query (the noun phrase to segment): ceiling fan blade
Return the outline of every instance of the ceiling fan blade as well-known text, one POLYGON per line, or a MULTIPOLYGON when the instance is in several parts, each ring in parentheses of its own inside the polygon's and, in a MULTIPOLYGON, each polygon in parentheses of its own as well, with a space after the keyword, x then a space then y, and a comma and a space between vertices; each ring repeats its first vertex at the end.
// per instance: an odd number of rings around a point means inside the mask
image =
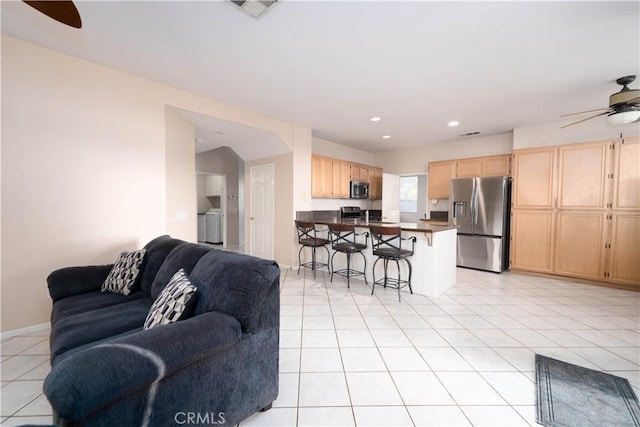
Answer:
POLYGON ((610 108, 601 108, 597 109, 578 112, 564 114, 559 116, 560 117, 565 117, 575 115, 583 114, 592 112, 608 110, 610 108))
POLYGON ((562 128, 560 129, 575 125, 600 116, 606 115, 610 113, 610 112, 607 108, 607 111, 594 115, 578 121, 559 127, 562 128))
POLYGON ((73 2, 74 1, 30 1, 24 0, 25 3, 42 13, 59 22, 75 28, 81 28, 82 26, 81 18, 77 9, 73 2))

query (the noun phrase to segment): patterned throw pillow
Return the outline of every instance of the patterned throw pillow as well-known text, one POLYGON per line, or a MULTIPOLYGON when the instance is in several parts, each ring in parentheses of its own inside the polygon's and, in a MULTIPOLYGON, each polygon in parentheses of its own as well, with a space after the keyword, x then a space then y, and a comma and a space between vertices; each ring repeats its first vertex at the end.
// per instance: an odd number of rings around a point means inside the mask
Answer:
POLYGON ((101 287, 102 292, 111 292, 125 295, 129 295, 137 277, 146 251, 145 249, 129 252, 125 251, 120 254, 112 269, 101 287))
POLYGON ((150 309, 144 324, 144 329, 146 330, 156 326, 169 324, 187 317, 195 301, 194 297, 197 289, 190 281, 182 268, 176 273, 175 273, 169 282, 152 305, 150 309))

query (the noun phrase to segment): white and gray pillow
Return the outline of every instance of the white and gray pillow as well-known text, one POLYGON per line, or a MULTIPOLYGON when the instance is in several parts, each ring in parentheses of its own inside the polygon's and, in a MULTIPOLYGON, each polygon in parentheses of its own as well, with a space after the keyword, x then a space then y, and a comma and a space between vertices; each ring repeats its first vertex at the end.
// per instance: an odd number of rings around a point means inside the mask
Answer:
POLYGON ((145 321, 143 329, 147 330, 157 326, 169 324, 177 321, 188 316, 195 301, 195 294, 198 288, 193 285, 185 273, 184 269, 181 269, 175 273, 169 282, 152 305, 145 321))
POLYGON ((146 249, 142 249, 129 252, 125 251, 120 254, 109 274, 102 285, 101 291, 129 295, 139 273, 141 265, 145 255, 146 249))

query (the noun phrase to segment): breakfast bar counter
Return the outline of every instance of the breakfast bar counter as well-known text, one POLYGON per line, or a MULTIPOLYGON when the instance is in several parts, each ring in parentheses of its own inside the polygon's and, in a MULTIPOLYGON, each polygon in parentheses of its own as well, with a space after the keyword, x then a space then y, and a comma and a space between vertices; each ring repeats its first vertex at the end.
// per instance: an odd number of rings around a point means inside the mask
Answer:
MULTIPOLYGON (((409 259, 412 265, 412 288, 414 293, 434 298, 456 284, 456 254, 457 232, 455 227, 449 226, 432 225, 424 222, 414 223, 386 223, 374 221, 369 222, 359 219, 333 218, 325 218, 313 220, 319 230, 323 230, 323 226, 337 223, 352 224, 356 226, 356 232, 360 234, 368 232, 370 225, 395 227, 400 226, 404 238, 416 237, 416 241, 414 254, 409 259)), ((367 240, 367 249, 363 252, 366 259, 367 268, 365 270, 362 257, 357 256, 353 257, 351 267, 362 271, 364 269, 369 284, 373 283, 372 267, 376 258, 372 253, 370 236, 367 240)), ((338 255, 334 256, 334 267, 338 269, 346 267, 346 257, 338 255)), ((382 263, 377 263, 376 278, 382 277, 382 263)), ((407 277, 408 271, 405 265, 401 263, 401 272, 403 277, 407 277)), ((395 267, 394 263, 389 263, 390 269, 395 267)), ((358 237, 363 243, 363 236, 358 237)), ((339 279, 334 275, 334 282, 339 279)))

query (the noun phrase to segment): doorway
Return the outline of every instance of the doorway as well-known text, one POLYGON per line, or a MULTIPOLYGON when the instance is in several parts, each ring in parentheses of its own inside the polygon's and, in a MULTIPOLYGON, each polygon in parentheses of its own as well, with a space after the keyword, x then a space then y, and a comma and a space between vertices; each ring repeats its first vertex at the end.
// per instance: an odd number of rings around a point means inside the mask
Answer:
POLYGON ((250 243, 249 254, 266 259, 274 259, 274 164, 264 164, 266 165, 255 166, 250 168, 250 185, 251 191, 249 212, 250 234, 250 243))
POLYGON ((225 248, 228 246, 229 240, 228 236, 227 211, 227 176, 222 174, 196 172, 197 190, 198 233, 198 241, 203 243, 220 244, 225 248))

